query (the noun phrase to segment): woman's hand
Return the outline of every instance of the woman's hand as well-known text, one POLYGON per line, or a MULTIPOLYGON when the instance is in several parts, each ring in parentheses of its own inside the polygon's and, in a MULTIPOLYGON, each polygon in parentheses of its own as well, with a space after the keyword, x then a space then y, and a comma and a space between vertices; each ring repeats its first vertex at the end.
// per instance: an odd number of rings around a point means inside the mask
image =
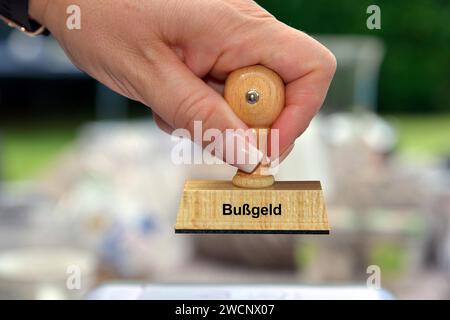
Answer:
MULTIPOLYGON (((152 109, 159 127, 169 132, 177 128, 185 128, 193 132, 193 120, 203 120, 203 129, 216 128, 222 131, 226 129, 246 129, 246 125, 235 115, 221 96, 224 80, 231 71, 246 66, 260 64, 276 71, 286 83, 286 106, 272 127, 280 130, 280 154, 289 150, 295 139, 302 134, 322 105, 336 68, 336 60, 331 52, 311 37, 280 22, 253 1, 245 0, 123 0, 119 1, 103 0, 76 0, 77 5, 81 8, 81 30, 70 30, 66 27, 67 7, 74 2, 70 0, 30 0, 30 15, 50 30, 71 59, 79 68, 120 94, 143 103, 152 109)), ((245 167, 246 171, 252 170, 255 166, 245 167)))

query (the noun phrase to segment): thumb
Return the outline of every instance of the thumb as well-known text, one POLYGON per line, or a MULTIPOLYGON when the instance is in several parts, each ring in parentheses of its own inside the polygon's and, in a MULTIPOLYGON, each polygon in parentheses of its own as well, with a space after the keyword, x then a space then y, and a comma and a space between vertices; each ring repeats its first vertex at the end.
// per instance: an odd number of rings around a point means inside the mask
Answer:
MULTIPOLYGON (((222 141, 219 152, 216 156, 246 172, 252 172, 262 160, 262 153, 257 149, 255 141, 246 135, 247 127, 243 121, 239 119, 221 95, 193 73, 171 50, 167 49, 164 55, 164 61, 150 66, 153 81, 147 81, 142 95, 147 105, 151 106, 153 112, 157 114, 158 125, 163 125, 166 132, 168 127, 174 129, 183 128, 189 131, 191 137, 198 136, 199 132, 193 133, 199 128, 198 121, 200 121, 202 130, 201 134, 202 138, 206 130, 212 129, 219 130, 222 134, 222 141), (230 150, 228 141, 233 141, 233 150, 230 150), (233 129, 232 131, 226 129, 233 129)), ((211 141, 205 141, 202 146, 206 146, 211 141)))

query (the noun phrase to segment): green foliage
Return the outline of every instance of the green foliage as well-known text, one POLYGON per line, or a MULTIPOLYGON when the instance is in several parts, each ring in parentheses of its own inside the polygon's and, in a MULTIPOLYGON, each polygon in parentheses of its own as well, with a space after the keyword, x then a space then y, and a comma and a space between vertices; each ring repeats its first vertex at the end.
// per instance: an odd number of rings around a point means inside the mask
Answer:
POLYGON ((317 254, 317 247, 313 244, 305 242, 306 243, 298 243, 295 247, 294 257, 296 266, 300 270, 309 266, 316 256, 317 254))
POLYGON ((385 243, 383 244, 379 244, 375 246, 369 256, 370 264, 377 265, 380 267, 384 275, 390 276, 403 273, 405 269, 407 261, 407 250, 399 244, 391 243, 385 243))
POLYGON ((312 34, 356 34, 377 36, 384 40, 387 49, 385 60, 381 68, 379 97, 380 111, 385 112, 434 112, 450 110, 450 1, 446 0, 389 0, 362 0, 358 1, 350 0, 259 0, 258 2, 280 20, 296 28, 312 34), (367 6, 377 4, 381 9, 382 30, 367 30, 366 21, 369 16, 366 12, 367 6))
POLYGON ((66 124, 58 125, 48 124, 29 126, 25 128, 22 126, 11 126, 1 129, 3 146, 0 155, 0 161, 2 165, 3 172, 1 177, 9 181, 13 181, 32 178, 49 168, 53 162, 75 138, 77 130, 75 124, 66 124))
POLYGON ((429 115, 399 116, 390 116, 388 119, 397 131, 399 140, 398 147, 398 151, 403 154, 407 154, 416 158, 423 159, 438 157, 445 157, 450 155, 450 114, 440 114, 438 115, 429 115))

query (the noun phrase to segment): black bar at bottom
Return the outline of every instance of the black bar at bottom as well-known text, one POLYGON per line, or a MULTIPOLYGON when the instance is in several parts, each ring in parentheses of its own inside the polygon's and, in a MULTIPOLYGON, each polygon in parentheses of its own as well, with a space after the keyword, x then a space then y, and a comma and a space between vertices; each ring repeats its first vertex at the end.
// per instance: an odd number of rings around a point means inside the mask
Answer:
POLYGON ((175 229, 175 233, 182 234, 309 234, 326 235, 330 234, 330 230, 217 230, 195 229, 175 229))

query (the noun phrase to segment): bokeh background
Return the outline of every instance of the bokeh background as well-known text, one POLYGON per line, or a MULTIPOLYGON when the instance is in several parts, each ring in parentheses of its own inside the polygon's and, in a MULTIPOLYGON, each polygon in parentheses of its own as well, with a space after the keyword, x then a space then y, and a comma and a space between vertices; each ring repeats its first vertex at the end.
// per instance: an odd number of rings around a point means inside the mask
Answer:
POLYGON ((29 38, 0 24, 0 298, 78 298, 98 285, 117 280, 145 283, 281 283, 310 284, 324 288, 330 285, 346 287, 355 284, 365 285, 369 265, 378 265, 382 273, 382 286, 399 298, 450 298, 450 30, 450 3, 444 0, 422 1, 390 1, 260 0, 260 4, 285 23, 311 34, 331 49, 338 59, 338 70, 322 112, 298 141, 292 154, 283 164, 277 178, 281 180, 322 180, 333 232, 330 236, 175 236, 173 226, 184 180, 188 178, 230 179, 235 171, 227 166, 176 166, 170 163, 171 139, 156 128, 148 108, 119 96, 74 68, 51 37, 29 38), (82 290, 67 290, 67 265, 77 265, 83 272, 82 290), (374 4, 381 8, 381 30, 368 30, 366 7, 374 4))

